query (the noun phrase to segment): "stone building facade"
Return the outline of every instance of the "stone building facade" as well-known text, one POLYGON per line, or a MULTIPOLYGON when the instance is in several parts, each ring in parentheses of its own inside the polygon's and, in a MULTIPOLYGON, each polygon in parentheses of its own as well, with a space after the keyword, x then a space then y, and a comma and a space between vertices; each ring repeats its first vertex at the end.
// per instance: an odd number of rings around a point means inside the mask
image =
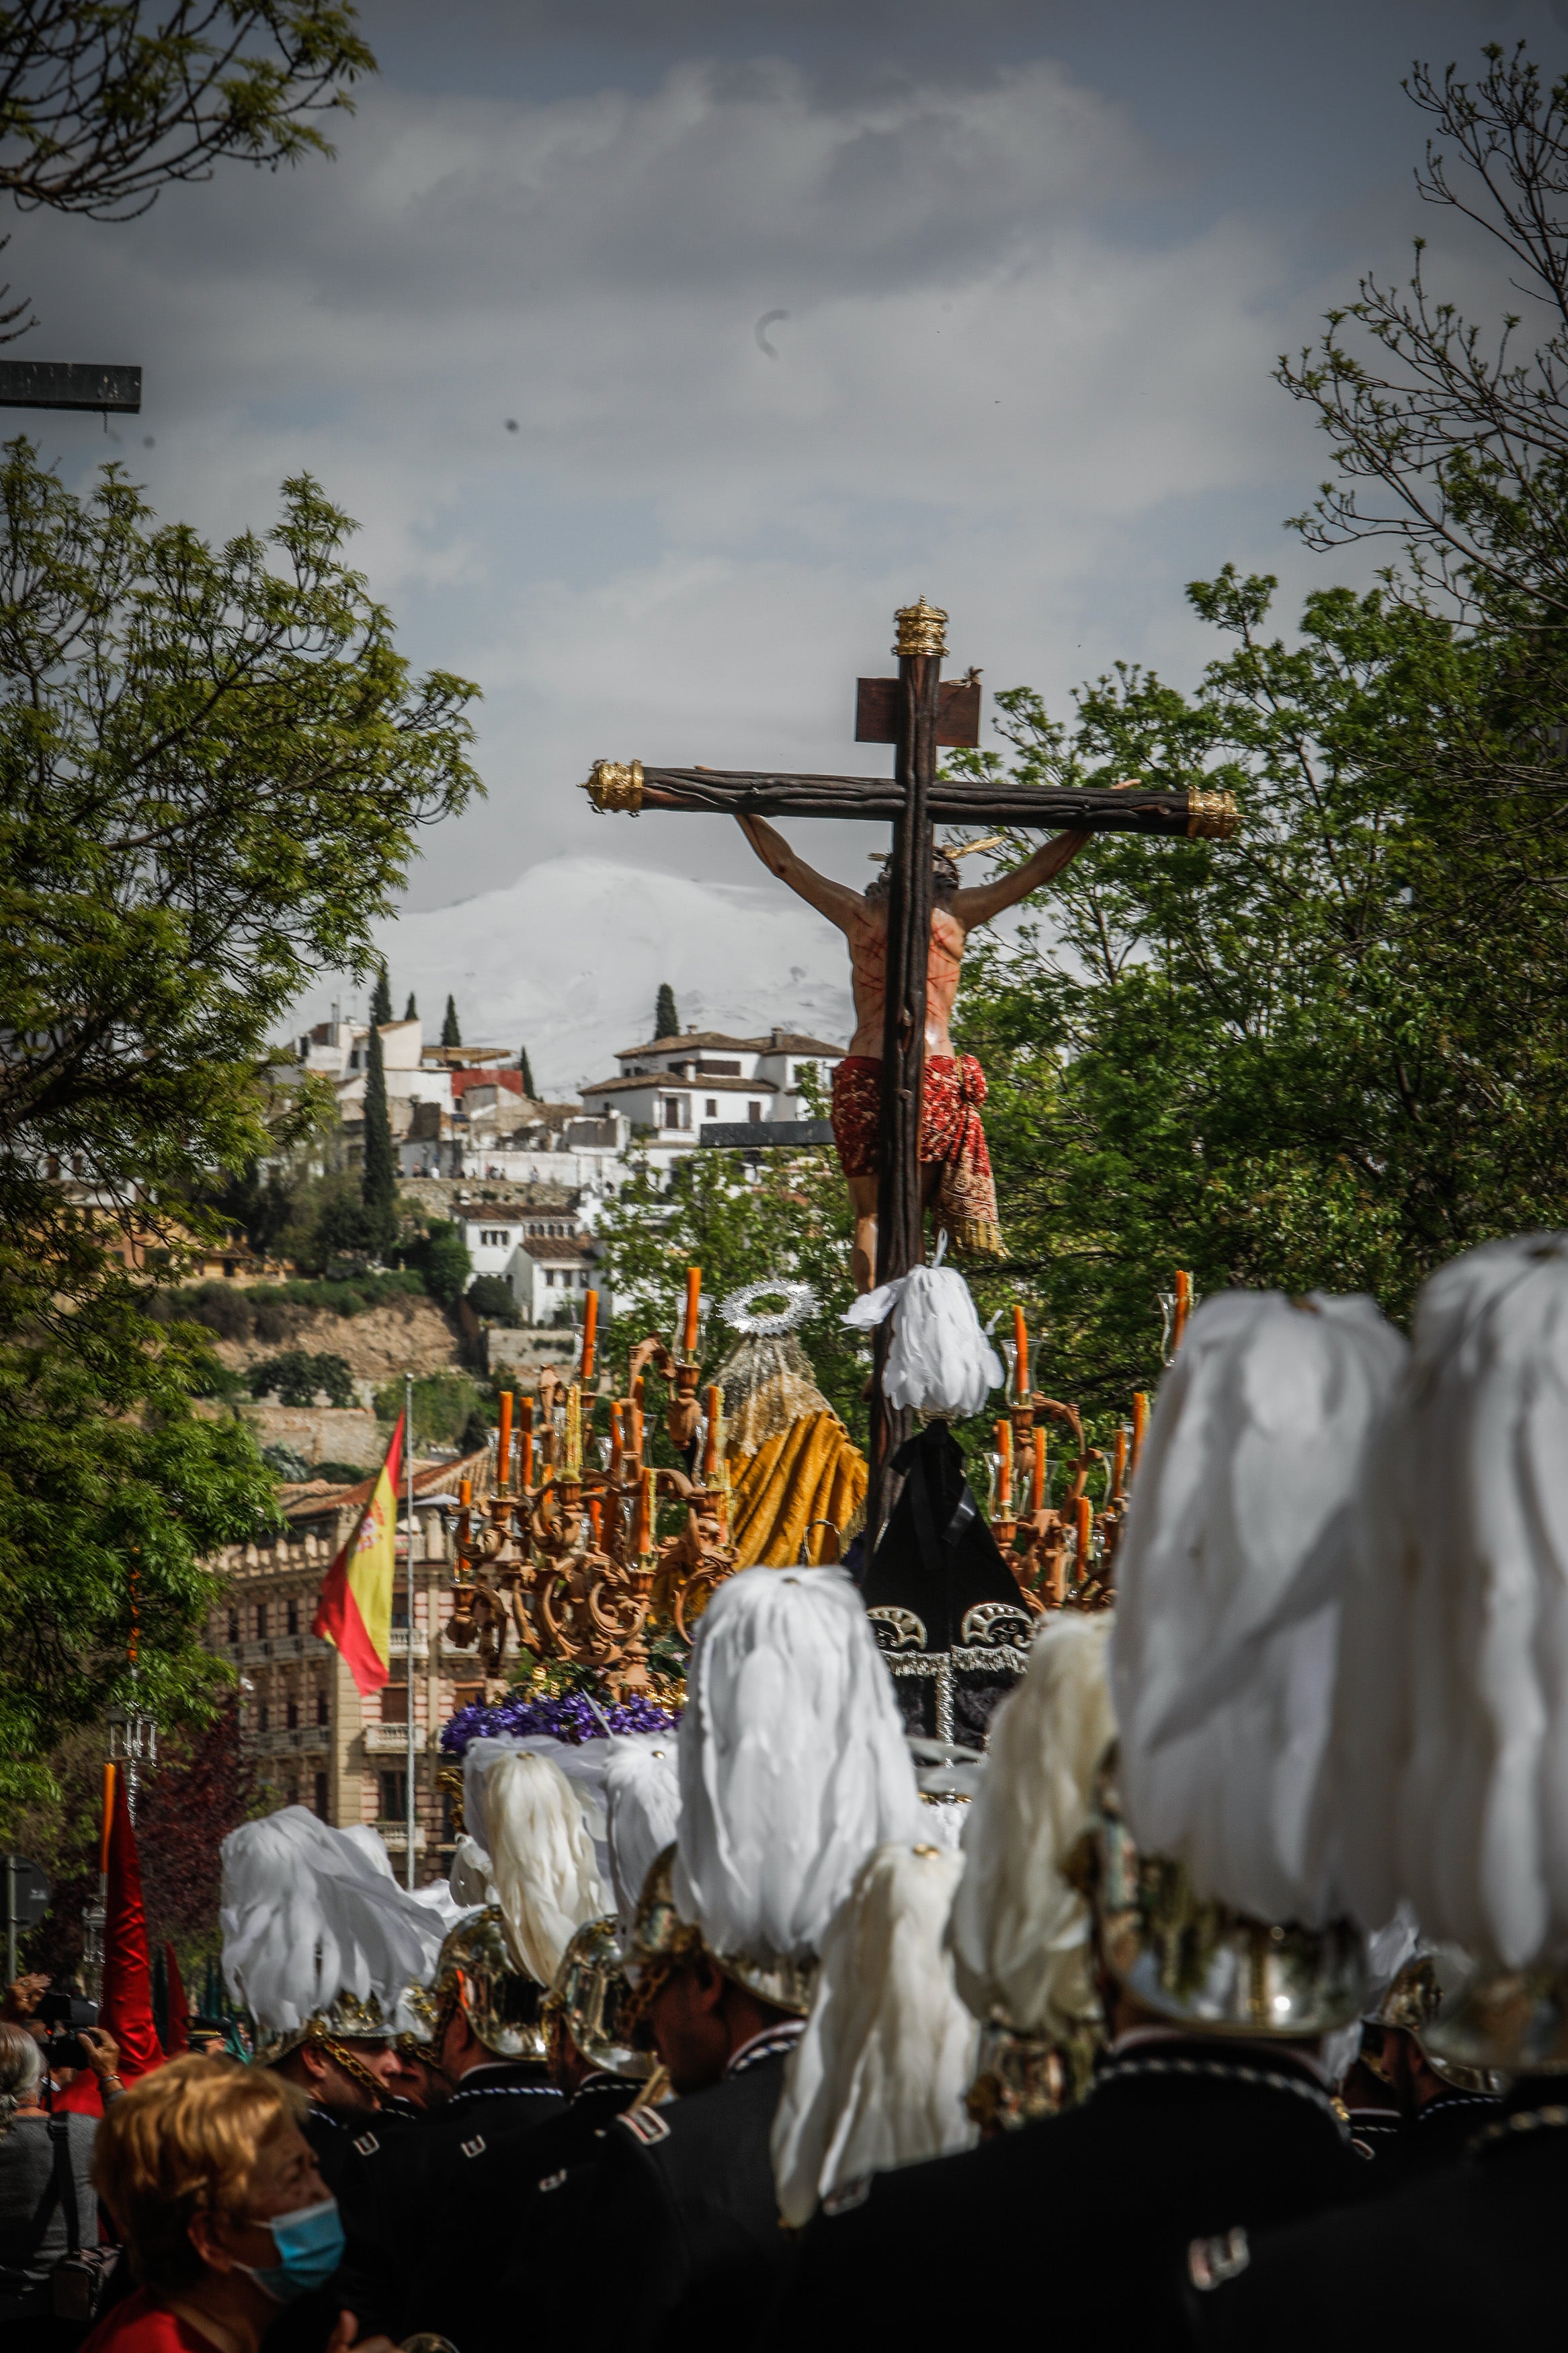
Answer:
POLYGON ((450 1514, 426 1498, 457 1493, 459 1479, 470 1478, 476 1500, 489 1492, 490 1459, 487 1451, 458 1461, 426 1464, 416 1471, 413 1621, 410 1627, 402 1537, 391 1638, 391 1680, 380 1693, 362 1696, 337 1650, 310 1631, 322 1579, 372 1493, 372 1484, 284 1489, 281 1501, 286 1525, 271 1538, 228 1547, 213 1564, 219 1593, 208 1620, 208 1648, 235 1666, 241 1678, 240 1743, 272 1804, 303 1803, 336 1827, 367 1823, 380 1831, 402 1878, 406 1850, 407 1720, 412 1706, 415 1728, 416 1857, 418 1883, 446 1875, 455 1841, 450 1800, 437 1784, 439 1729, 459 1707, 485 1695, 475 1654, 452 1647, 440 1630, 451 1614, 453 1576, 450 1514))

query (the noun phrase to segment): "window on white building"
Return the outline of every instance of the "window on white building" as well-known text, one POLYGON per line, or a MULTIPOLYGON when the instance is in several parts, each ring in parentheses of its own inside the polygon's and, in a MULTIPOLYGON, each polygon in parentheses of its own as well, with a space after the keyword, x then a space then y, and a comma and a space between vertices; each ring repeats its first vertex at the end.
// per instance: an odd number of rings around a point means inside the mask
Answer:
POLYGON ((761 1122, 763 1114, 763 1107, 759 1102, 748 1102, 747 1111, 749 1123, 757 1124, 761 1122))
POLYGON ((508 1229, 480 1229, 479 1234, 480 1247, 505 1248, 509 1239, 508 1229))
POLYGON ((663 1100, 663 1110, 662 1124, 666 1128, 678 1129, 682 1124, 681 1114, 684 1098, 678 1096, 665 1096, 663 1100))
POLYGON ((718 1106, 716 1099, 708 1099, 706 1103, 705 1116, 710 1119, 716 1119, 718 1115, 718 1106))

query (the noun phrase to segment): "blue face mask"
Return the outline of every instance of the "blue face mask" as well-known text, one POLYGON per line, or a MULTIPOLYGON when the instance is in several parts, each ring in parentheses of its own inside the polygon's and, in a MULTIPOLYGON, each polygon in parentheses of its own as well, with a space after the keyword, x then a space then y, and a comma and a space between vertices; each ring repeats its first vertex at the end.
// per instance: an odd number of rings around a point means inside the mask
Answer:
POLYGON ((275 2266, 261 2268, 239 2264, 270 2297, 283 2305, 324 2285, 341 2265, 346 2246, 336 2199, 329 2198, 317 2204, 273 2218, 268 2223, 279 2261, 275 2266))

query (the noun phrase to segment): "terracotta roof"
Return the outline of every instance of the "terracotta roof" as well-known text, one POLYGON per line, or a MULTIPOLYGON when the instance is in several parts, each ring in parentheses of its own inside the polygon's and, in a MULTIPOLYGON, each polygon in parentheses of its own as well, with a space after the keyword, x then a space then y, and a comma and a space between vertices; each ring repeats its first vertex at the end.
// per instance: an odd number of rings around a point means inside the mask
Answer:
MULTIPOLYGON (((289 1522, 326 1516, 346 1509, 362 1509, 371 1499, 380 1474, 378 1471, 359 1482, 346 1486, 321 1481, 282 1489, 281 1510, 289 1522)), ((488 1450, 451 1461, 415 1466, 414 1483, 415 1496, 454 1491, 460 1477, 473 1481, 476 1493, 488 1491, 489 1454, 488 1450)), ((404 1500, 404 1482, 399 1479, 399 1501, 404 1500)))
POLYGON ((796 1033, 781 1031, 775 1040, 772 1033, 758 1037, 742 1038, 710 1032, 678 1033, 617 1050, 616 1059, 622 1060, 637 1054, 688 1049, 702 1050, 720 1049, 782 1052, 825 1054, 840 1057, 847 1050, 845 1047, 796 1033))
POLYGON ((458 1205, 456 1220, 466 1224, 520 1226, 543 1217, 566 1217, 567 1211, 555 1212, 548 1206, 542 1208, 506 1203, 470 1202, 458 1205))
POLYGON ((524 1237, 520 1247, 530 1256, 540 1261, 566 1261, 579 1264, 591 1260, 595 1254, 595 1246, 590 1240, 578 1237, 524 1237))
POLYGON ((458 1099, 470 1089, 481 1085, 493 1086, 521 1096, 522 1092, 521 1070, 498 1067, 467 1067, 452 1070, 449 1074, 450 1087, 455 1099, 458 1099))
POLYGON ((582 1089, 584 1098, 624 1089, 652 1089, 656 1091, 689 1089, 694 1092, 729 1092, 756 1095, 782 1092, 776 1082, 765 1079, 749 1080, 724 1075, 701 1075, 689 1078, 676 1071, 664 1071, 640 1074, 626 1074, 585 1086, 582 1089))

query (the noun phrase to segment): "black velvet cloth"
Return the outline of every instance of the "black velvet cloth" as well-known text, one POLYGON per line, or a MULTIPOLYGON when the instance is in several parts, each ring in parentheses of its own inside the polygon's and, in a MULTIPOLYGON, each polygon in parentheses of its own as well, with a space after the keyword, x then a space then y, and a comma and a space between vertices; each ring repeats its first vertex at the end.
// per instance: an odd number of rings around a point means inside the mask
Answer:
POLYGON ((894 1455, 891 1468, 904 1478, 894 1509, 865 1574, 861 1590, 868 1609, 889 1605, 912 1611, 924 1625, 927 1651, 949 1651, 961 1643, 963 1617, 975 1605, 990 1601, 1019 1605, 1018 1587, 964 1478, 962 1454, 946 1424, 937 1420, 913 1436, 894 1455))

